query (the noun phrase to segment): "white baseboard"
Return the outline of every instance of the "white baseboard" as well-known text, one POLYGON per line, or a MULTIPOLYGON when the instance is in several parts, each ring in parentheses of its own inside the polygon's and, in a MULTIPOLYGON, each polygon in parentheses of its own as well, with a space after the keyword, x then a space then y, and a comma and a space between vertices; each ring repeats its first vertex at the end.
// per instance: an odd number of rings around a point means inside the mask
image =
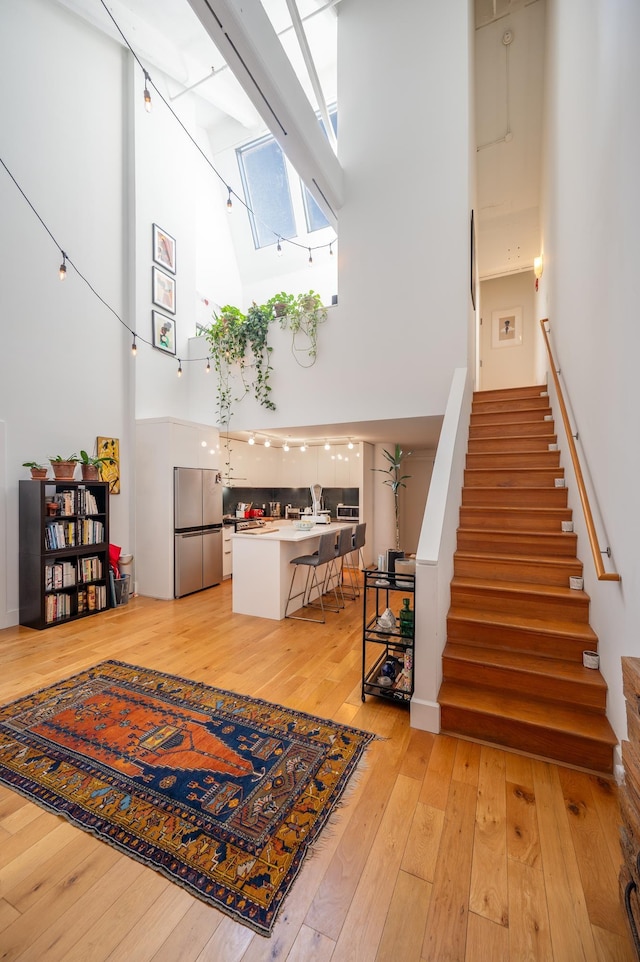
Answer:
POLYGON ((410 723, 411 727, 438 734, 440 731, 440 703, 418 699, 414 696, 411 701, 410 706, 410 723))

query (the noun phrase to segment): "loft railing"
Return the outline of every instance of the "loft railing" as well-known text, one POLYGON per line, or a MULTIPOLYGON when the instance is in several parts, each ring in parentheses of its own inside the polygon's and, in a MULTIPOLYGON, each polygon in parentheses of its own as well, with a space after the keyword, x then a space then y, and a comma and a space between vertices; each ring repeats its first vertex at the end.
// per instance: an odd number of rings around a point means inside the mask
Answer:
POLYGON ((609 546, 603 551, 600 547, 587 492, 580 464, 573 434, 559 378, 559 373, 554 360, 547 329, 548 319, 541 319, 540 323, 548 355, 570 453, 584 515, 598 580, 607 581, 620 581, 620 575, 615 572, 607 572, 604 566, 602 554, 611 555, 609 546))

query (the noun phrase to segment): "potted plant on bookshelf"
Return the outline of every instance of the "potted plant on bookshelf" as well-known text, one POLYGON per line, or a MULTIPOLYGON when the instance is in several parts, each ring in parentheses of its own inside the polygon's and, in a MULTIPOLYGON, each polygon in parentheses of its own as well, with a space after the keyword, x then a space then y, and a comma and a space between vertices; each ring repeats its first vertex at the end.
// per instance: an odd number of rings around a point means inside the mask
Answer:
POLYGON ((96 457, 90 456, 85 450, 81 450, 79 461, 83 480, 90 481, 100 480, 100 465, 107 463, 115 463, 114 459, 108 456, 96 457))
POLYGON ((23 462, 23 466, 30 468, 32 479, 46 479, 47 477, 48 469, 43 465, 33 461, 28 462, 23 462))
POLYGON ((59 455, 49 458, 54 474, 55 479, 65 481, 74 480, 76 465, 79 459, 75 453, 70 456, 66 457, 59 455))

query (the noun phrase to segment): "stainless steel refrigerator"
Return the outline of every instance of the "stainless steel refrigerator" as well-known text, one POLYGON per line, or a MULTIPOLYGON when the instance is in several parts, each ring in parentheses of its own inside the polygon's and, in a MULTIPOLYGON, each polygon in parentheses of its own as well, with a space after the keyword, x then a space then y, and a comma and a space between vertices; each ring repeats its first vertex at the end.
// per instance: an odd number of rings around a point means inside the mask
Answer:
POLYGON ((174 467, 174 593, 176 598, 218 584, 222 581, 223 550, 222 545, 222 479, 219 470, 174 467))

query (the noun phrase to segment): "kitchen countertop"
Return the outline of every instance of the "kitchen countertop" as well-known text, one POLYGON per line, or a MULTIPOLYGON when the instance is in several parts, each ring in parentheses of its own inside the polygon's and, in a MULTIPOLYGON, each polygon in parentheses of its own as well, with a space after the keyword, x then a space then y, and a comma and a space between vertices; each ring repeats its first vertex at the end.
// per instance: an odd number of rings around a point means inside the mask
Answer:
POLYGON ((260 532, 260 528, 234 532, 233 538, 244 538, 279 541, 298 542, 318 537, 327 532, 337 532, 345 526, 353 527, 355 522, 332 522, 328 524, 315 524, 310 530, 306 531, 295 528, 293 521, 275 519, 264 527, 273 527, 278 530, 267 531, 258 535, 252 534, 251 530, 260 532))

